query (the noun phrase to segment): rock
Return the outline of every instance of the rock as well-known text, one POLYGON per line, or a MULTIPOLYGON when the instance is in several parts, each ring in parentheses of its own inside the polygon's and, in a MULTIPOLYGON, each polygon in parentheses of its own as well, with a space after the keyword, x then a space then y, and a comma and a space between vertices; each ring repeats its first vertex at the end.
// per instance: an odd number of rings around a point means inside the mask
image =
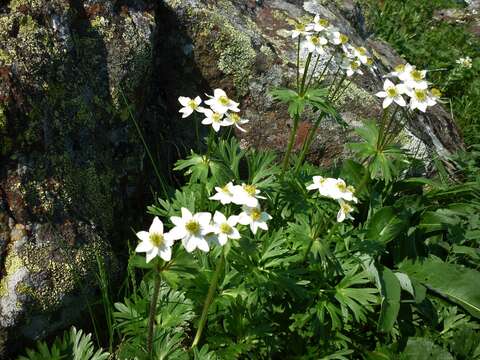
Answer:
MULTIPOLYGON (((254 7, 238 1, 167 0, 161 16, 168 20, 170 26, 161 33, 165 36, 165 53, 174 53, 178 63, 180 55, 174 48, 179 46, 191 49, 180 61, 182 66, 168 68, 169 76, 182 77, 181 72, 185 72, 186 57, 194 65, 211 88, 220 87, 226 89, 240 100, 245 117, 250 120, 247 134, 237 134, 244 139, 243 143, 259 148, 285 149, 290 125, 290 121, 284 107, 274 103, 268 93, 271 88, 290 84, 295 80, 296 45, 286 30, 291 29, 294 21, 317 14, 327 19, 347 35, 356 46, 365 46, 374 56, 377 70, 356 78, 346 93, 338 100, 337 105, 344 119, 352 125, 357 125, 366 119, 379 117, 381 110, 380 100, 373 95, 382 88, 382 76, 403 61, 389 46, 373 38, 363 39, 366 34, 361 23, 361 12, 352 1, 333 2, 329 1, 287 1, 279 0, 263 1, 254 7), (347 18, 357 22, 352 24, 347 18)), ((414 119, 405 132, 405 145, 411 148, 419 149, 425 159, 432 150, 443 156, 462 147, 462 140, 452 119, 440 105, 435 110, 414 119)), ((311 157, 326 166, 348 155, 342 145, 355 139, 351 127, 345 130, 333 121, 326 120, 321 124, 311 157)), ((166 92, 172 96, 171 104, 179 93, 173 86, 166 92)), ((339 66, 332 61, 330 68, 331 75, 339 66)), ((195 90, 197 84, 193 83, 189 87, 195 90)), ((189 78, 183 78, 183 82, 188 82, 189 78)), ((326 62, 328 55, 322 61, 326 62)))

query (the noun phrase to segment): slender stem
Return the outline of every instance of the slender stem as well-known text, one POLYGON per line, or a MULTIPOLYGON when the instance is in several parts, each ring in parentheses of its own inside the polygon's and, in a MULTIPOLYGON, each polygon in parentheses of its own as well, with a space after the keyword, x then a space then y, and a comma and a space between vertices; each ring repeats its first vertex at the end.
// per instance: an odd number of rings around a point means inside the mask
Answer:
POLYGON ((341 98, 341 97, 346 91, 350 86, 352 84, 352 80, 349 80, 345 87, 342 90, 335 98, 332 98, 332 102, 334 102, 341 98))
POLYGON ((201 144, 200 139, 199 122, 195 115, 193 118, 193 120, 195 123, 195 131, 197 147, 197 151, 200 151, 201 144))
POLYGON ((151 300, 150 307, 148 322, 147 348, 147 352, 151 355, 152 351, 152 345, 154 325, 155 320, 156 308, 158 300, 159 293, 161 281, 161 272, 162 270, 157 263, 156 270, 155 278, 154 291, 153 296, 151 300))
POLYGON ((312 53, 309 53, 307 57, 306 63, 304 68, 304 72, 302 78, 300 90, 300 94, 303 95, 305 92, 305 85, 306 79, 312 56, 312 53))
POLYGON ((334 99, 339 90, 340 90, 341 86, 345 80, 347 76, 348 75, 344 74, 343 75, 335 90, 330 99, 334 99))
POLYGON ((391 116, 389 122, 385 128, 382 141, 380 145, 382 150, 387 144, 388 146, 389 141, 394 139, 390 139, 390 129, 393 122, 398 111, 399 107, 397 106, 391 116))
POLYGON ((315 135, 321 121, 326 114, 327 113, 321 113, 317 119, 313 127, 311 128, 303 145, 302 150, 298 159, 295 167, 295 171, 297 172, 304 161, 315 135))
POLYGON ((305 91, 307 91, 309 88, 311 83, 316 70, 319 62, 320 56, 318 53, 312 72, 310 74, 309 79, 307 83, 305 91))
POLYGON ((211 281, 205 301, 199 323, 195 337, 191 346, 192 349, 197 346, 201 337, 204 328, 206 324, 208 314, 208 310, 213 300, 214 295, 217 288, 218 281, 223 267, 225 262, 225 256, 222 248, 222 252, 219 260, 216 266, 215 272, 211 281))
POLYGON ((289 161, 290 156, 293 146, 293 144, 295 140, 296 134, 298 127, 299 120, 299 116, 300 115, 296 114, 294 119, 292 120, 294 121, 293 128, 291 132, 289 141, 285 155, 283 161, 281 176, 282 178, 286 171, 289 161))
POLYGON ((301 42, 300 40, 300 36, 299 34, 297 45, 297 76, 296 80, 297 84, 297 91, 299 94, 300 90, 300 46, 301 42))
POLYGON ((334 55, 332 54, 324 67, 322 72, 319 77, 319 81, 321 81, 322 78, 325 74, 328 69, 329 66, 334 57, 334 55))

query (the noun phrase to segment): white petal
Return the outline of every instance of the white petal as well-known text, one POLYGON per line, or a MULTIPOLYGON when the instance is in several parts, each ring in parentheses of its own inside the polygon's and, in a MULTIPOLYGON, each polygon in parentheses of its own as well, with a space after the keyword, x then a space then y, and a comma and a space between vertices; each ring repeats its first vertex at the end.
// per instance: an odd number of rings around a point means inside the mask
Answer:
POLYGON ((399 95, 400 96, 395 97, 394 100, 398 105, 402 107, 406 106, 406 103, 403 97, 399 95))
POLYGON ((158 249, 154 247, 151 251, 146 253, 146 260, 147 264, 149 262, 156 257, 158 253, 158 249))
POLYGON ((193 113, 194 110, 190 107, 186 107, 179 110, 179 112, 183 114, 182 117, 183 118, 185 118, 189 116, 193 113))
POLYGON ((384 109, 391 105, 391 104, 393 101, 393 99, 389 97, 386 97, 383 102, 383 107, 384 109))
POLYGON ((214 222, 218 224, 226 222, 227 220, 225 216, 225 215, 218 211, 216 211, 213 217, 214 222))
POLYGON ((247 225, 251 223, 252 221, 251 217, 245 212, 241 212, 243 213, 240 213, 238 219, 239 223, 243 225, 247 225))
POLYGON ((226 244, 228 239, 227 235, 225 234, 219 234, 218 237, 218 243, 222 246, 226 244))
POLYGON ((196 96, 194 100, 197 105, 197 106, 201 104, 202 100, 201 100, 200 96, 196 96))
POLYGON ((384 87, 383 85, 384 90, 386 90, 391 87, 394 87, 394 84, 388 79, 386 79, 384 83, 384 87))
POLYGON ((220 123, 216 122, 213 122, 212 124, 212 128, 213 128, 215 132, 218 132, 219 131, 221 126, 220 123))
POLYGON ((343 210, 344 209, 340 209, 338 213, 337 214, 337 222, 343 222, 345 219, 345 214, 343 210))
POLYGON ((166 247, 159 251, 159 255, 162 259, 166 261, 170 261, 171 259, 172 251, 170 247, 166 247))
POLYGON ((183 226, 184 224, 184 222, 182 218, 177 216, 174 216, 170 217, 170 220, 174 225, 179 226, 183 226))
POLYGON ((253 222, 250 224, 250 228, 253 234, 255 235, 257 231, 258 227, 258 223, 257 222, 253 222))
POLYGON ((135 250, 137 252, 149 252, 154 247, 149 243, 151 242, 145 241, 141 241, 137 246, 135 250))
POLYGON ((161 220, 156 216, 153 220, 153 221, 149 229, 149 233, 154 233, 163 234, 163 224, 161 220))
POLYGON ((210 213, 206 212, 199 212, 194 215, 194 217, 200 224, 201 225, 208 225, 210 222, 212 216, 210 213))
POLYGON ((184 238, 186 235, 187 237, 187 232, 184 226, 176 226, 169 231, 169 238, 174 240, 178 240, 184 238))
POLYGON ((193 215, 192 214, 189 210, 189 209, 182 207, 181 210, 182 215, 182 219, 183 221, 187 221, 191 219, 192 219, 193 215))
POLYGON ((150 236, 148 232, 144 231, 139 231, 141 232, 137 232, 136 235, 139 239, 145 242, 147 242, 149 240, 149 236, 150 236))
POLYGON ((214 90, 214 97, 217 98, 224 96, 226 96, 226 94, 224 90, 220 89, 219 90, 218 88, 214 90))
POLYGON ((182 106, 187 107, 189 104, 190 99, 191 98, 187 97, 180 96, 178 99, 179 102, 182 106))
POLYGON ((239 220, 237 215, 233 215, 228 218, 227 223, 232 227, 236 226, 237 225, 239 220))
POLYGON ((210 249, 207 241, 203 238, 197 238, 197 244, 196 244, 198 248, 199 249, 205 252, 208 252, 210 249))
POLYGON ((204 125, 209 125, 213 123, 213 120, 210 118, 206 118, 204 119, 200 122, 204 125))
POLYGON ((383 98, 387 97, 387 93, 383 91, 376 93, 376 96, 382 98, 383 98))
POLYGON ((182 240, 182 244, 187 252, 190 253, 197 247, 196 245, 195 238, 191 237, 187 238, 182 240))

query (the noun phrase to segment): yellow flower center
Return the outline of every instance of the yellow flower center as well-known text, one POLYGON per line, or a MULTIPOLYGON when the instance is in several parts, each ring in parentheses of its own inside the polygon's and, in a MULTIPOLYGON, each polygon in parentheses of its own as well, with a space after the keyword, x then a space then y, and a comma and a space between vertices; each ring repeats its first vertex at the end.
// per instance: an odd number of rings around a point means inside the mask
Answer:
POLYGON ((347 185, 347 190, 351 192, 353 195, 355 192, 355 188, 353 186, 349 185, 348 187, 347 185))
POLYGON ((368 58, 367 61, 367 65, 371 66, 372 64, 373 66, 373 59, 372 58, 368 58))
POLYGON ((397 89, 394 87, 388 87, 386 91, 388 96, 391 97, 396 97, 398 94, 397 89))
POLYGON ((297 23, 295 26, 295 30, 303 32, 301 31, 305 31, 305 25, 301 23, 297 23))
POLYGON ((235 123, 239 122, 240 120, 240 116, 238 114, 234 113, 230 114, 229 115, 230 120, 234 122, 235 123))
POLYGON ((153 245, 156 247, 161 247, 164 242, 164 237, 162 234, 158 233, 152 233, 149 235, 149 239, 152 245, 153 245))
POLYGON ((359 64, 355 61, 351 63, 351 69, 353 70, 357 70, 359 68, 359 64))
POLYGON ((423 75, 420 71, 416 70, 413 70, 411 73, 411 75, 413 79, 413 80, 417 81, 421 81, 423 79, 423 75))
POLYGON ((220 122, 222 117, 222 115, 218 113, 214 113, 212 116, 212 121, 215 122, 220 122))
POLYGON ((353 208, 347 203, 343 203, 342 205, 341 203, 341 207, 344 213, 348 213, 351 212, 353 208))
POLYGON ((222 223, 220 226, 220 232, 224 234, 230 234, 232 231, 233 230, 231 226, 227 223, 222 223))
POLYGON ((340 34, 339 39, 341 44, 343 44, 347 43, 349 39, 348 36, 344 35, 345 34, 340 34))
POLYGON ((225 186, 221 188, 221 190, 222 192, 227 194, 231 194, 227 185, 225 185, 225 186))
POLYGON ((361 48, 356 48, 357 52, 362 56, 366 55, 366 49, 363 47, 359 47, 361 48))
POLYGON ((398 65, 393 69, 397 72, 403 72, 405 69, 405 65, 401 64, 399 65, 398 65))
POLYGON ((256 194, 256 187, 253 185, 244 185, 244 190, 251 196, 255 196, 256 194))
POLYGON ((312 36, 310 40, 312 43, 313 44, 315 45, 319 45, 320 41, 320 39, 316 36, 312 36))
POLYGON ((194 220, 190 220, 190 221, 186 223, 185 227, 188 232, 192 234, 198 234, 198 233, 200 230, 200 224, 196 221, 194 220))
POLYGON ((337 187, 340 191, 345 192, 347 190, 347 186, 343 183, 337 183, 337 187))
POLYGON ((230 99, 226 96, 221 96, 220 98, 219 96, 219 101, 221 105, 225 106, 229 105, 230 101, 230 99))
POLYGON ((198 107, 197 103, 193 100, 190 100, 188 103, 188 107, 192 108, 194 110, 198 107))
POLYGON ((329 21, 326 19, 320 19, 318 22, 319 25, 323 27, 325 27, 329 26, 329 21))
POLYGON ((425 101, 427 97, 426 91, 424 90, 420 90, 418 89, 414 91, 415 97, 420 101, 425 101))
POLYGON ((259 220, 261 217, 261 212, 257 209, 253 209, 251 212, 251 218, 255 221, 259 220))
POLYGON ((443 95, 442 94, 441 91, 435 88, 432 88, 431 91, 431 93, 434 97, 439 98, 443 95))

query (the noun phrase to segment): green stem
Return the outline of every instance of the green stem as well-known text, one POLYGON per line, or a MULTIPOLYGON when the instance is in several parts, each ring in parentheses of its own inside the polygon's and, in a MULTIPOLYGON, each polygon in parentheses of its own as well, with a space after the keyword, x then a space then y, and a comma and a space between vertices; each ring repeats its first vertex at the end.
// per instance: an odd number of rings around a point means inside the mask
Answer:
POLYGON ((300 90, 300 95, 304 95, 305 91, 305 85, 306 79, 312 56, 312 53, 309 53, 307 57, 306 63, 304 68, 304 72, 302 78, 300 90))
POLYGON ((147 348, 147 352, 151 355, 152 351, 153 335, 155 316, 161 281, 161 274, 160 276, 162 270, 157 263, 153 296, 151 300, 150 307, 148 322, 147 348))
POLYGON ((301 42, 300 40, 300 36, 298 37, 297 48, 297 80, 296 78, 297 86, 297 92, 300 93, 300 46, 301 42))
POLYGON ((384 130, 383 134, 383 138, 381 144, 380 144, 382 151, 386 145, 388 145, 391 140, 393 140, 393 138, 391 138, 391 135, 394 134, 393 130, 390 134, 390 129, 393 122, 398 111, 399 107, 397 106, 392 114, 388 123, 384 130))
POLYGON ((324 67, 322 72, 319 77, 319 81, 321 81, 323 76, 325 75, 326 71, 327 71, 330 64, 334 57, 334 55, 332 54, 324 67))
POLYGON ((311 128, 303 145, 302 150, 296 164, 295 168, 295 172, 297 172, 304 161, 315 135, 321 121, 326 114, 327 113, 321 113, 317 119, 313 127, 311 128))
POLYGON ((348 82, 341 92, 334 98, 332 98, 332 102, 334 102, 341 98, 341 96, 345 93, 352 83, 352 80, 349 80, 348 82))
POLYGON ((337 94, 341 87, 341 86, 345 80, 347 76, 348 75, 344 74, 343 75, 335 90, 330 99, 333 100, 337 94))
POLYGON ((309 79, 307 83, 305 91, 307 91, 309 88, 311 83, 316 70, 319 62, 320 56, 321 55, 317 55, 317 56, 312 72, 310 74, 309 79))
POLYGON ((289 141, 285 155, 283 161, 281 176, 282 178, 286 170, 289 163, 290 156, 293 146, 293 144, 295 140, 296 134, 298 127, 299 119, 299 115, 297 114, 293 120, 294 121, 293 128, 291 132, 289 141))
POLYGON ((221 271, 224 265, 225 261, 225 256, 223 250, 222 251, 219 262, 217 264, 212 280, 210 284, 205 302, 203 308, 199 323, 195 337, 191 346, 192 349, 197 346, 199 342, 204 328, 206 324, 208 314, 208 310, 213 300, 216 289, 217 291, 217 286, 221 271))

